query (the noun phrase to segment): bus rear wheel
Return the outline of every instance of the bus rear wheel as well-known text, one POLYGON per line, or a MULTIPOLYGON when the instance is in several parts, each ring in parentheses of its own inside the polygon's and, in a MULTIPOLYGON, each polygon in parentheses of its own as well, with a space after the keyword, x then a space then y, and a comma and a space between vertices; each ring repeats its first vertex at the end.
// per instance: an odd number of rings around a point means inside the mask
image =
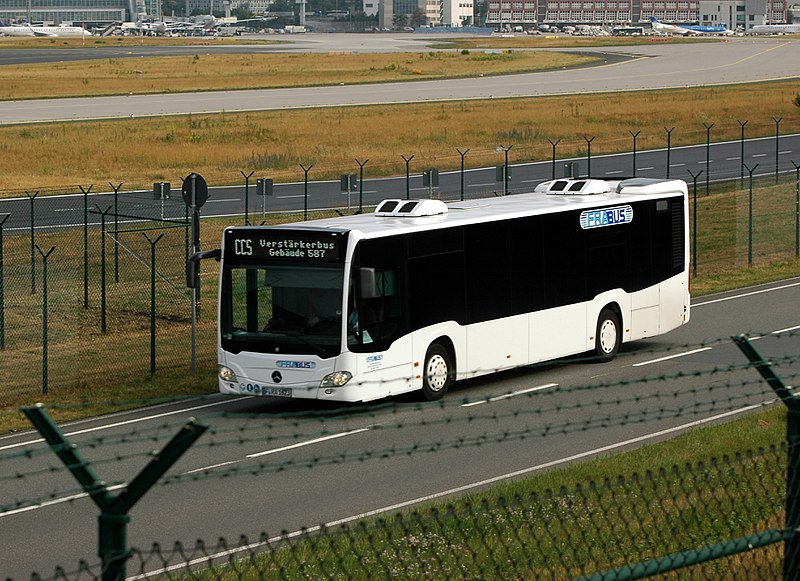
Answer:
POLYGON ((452 381, 453 371, 449 353, 445 348, 435 342, 428 350, 425 359, 423 374, 423 384, 422 391, 425 398, 430 401, 437 400, 443 397, 452 381))
POLYGON ((616 312, 607 308, 602 310, 598 319, 595 340, 595 351, 596 359, 601 362, 606 362, 610 361, 615 357, 619 350, 621 339, 621 330, 619 317, 616 312))

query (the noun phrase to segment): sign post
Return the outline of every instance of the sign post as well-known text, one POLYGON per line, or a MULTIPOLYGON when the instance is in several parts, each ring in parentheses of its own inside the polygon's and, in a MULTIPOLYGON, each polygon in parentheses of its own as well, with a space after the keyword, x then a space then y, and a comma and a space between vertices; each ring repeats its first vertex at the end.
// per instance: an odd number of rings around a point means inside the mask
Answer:
MULTIPOLYGON (((208 187, 204 178, 200 175, 193 172, 183 180, 182 189, 182 196, 187 208, 191 209, 192 239, 192 254, 199 252, 200 238, 199 208, 208 200, 208 187)), ((192 287, 191 362, 191 369, 192 377, 196 377, 196 334, 197 306, 199 298, 199 268, 195 275, 195 279, 192 287)))

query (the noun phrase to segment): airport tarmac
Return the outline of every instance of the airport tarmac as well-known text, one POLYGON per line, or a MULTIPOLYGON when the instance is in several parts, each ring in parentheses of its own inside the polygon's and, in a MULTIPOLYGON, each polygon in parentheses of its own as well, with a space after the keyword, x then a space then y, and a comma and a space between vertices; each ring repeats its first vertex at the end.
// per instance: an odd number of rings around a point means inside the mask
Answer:
MULTIPOLYGON (((326 87, 234 91, 15 101, 0 102, 0 124, 31 123, 54 121, 82 120, 285 109, 473 99, 492 99, 692 87, 800 78, 800 42, 785 38, 710 39, 705 42, 680 44, 654 42, 635 46, 597 48, 593 53, 604 57, 604 62, 596 66, 506 76, 359 85, 342 85, 326 87)), ((289 51, 298 52, 394 52, 431 50, 428 44, 440 38, 429 35, 405 34, 304 34, 281 39, 281 44, 227 45, 194 45, 186 47, 123 47, 127 56, 150 56, 195 53, 205 49, 208 53, 289 51)), ((62 56, 94 58, 99 48, 60 50, 62 56)), ((9 64, 13 56, 5 49, 0 52, 0 64, 9 64)), ((50 56, 41 52, 36 62, 45 62, 50 56)), ((590 52, 586 47, 558 51, 590 52)), ((105 51, 102 58, 112 58, 105 51)))

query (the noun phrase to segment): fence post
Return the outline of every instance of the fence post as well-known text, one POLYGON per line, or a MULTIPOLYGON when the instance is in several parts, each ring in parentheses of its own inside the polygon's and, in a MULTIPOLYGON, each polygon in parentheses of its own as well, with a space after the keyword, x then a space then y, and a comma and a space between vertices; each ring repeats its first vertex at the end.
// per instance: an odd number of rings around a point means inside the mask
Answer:
POLYGON ((91 191, 93 185, 90 185, 88 189, 84 189, 83 186, 79 186, 80 189, 83 195, 83 215, 84 219, 83 226, 83 267, 84 289, 84 309, 88 309, 88 271, 89 267, 88 248, 88 195, 91 191))
POLYGON ((43 252, 37 244, 36 249, 42 257, 43 263, 43 267, 42 274, 43 278, 42 295, 42 343, 43 348, 42 353, 42 393, 47 395, 48 391, 48 277, 47 260, 49 256, 56 248, 52 246, 47 253, 43 252))
POLYGON ((411 160, 416 156, 412 155, 407 158, 403 155, 400 156, 404 160, 406 167, 406 199, 410 199, 410 164, 411 160))
POLYGON ((697 272, 697 243, 698 235, 697 212, 697 179, 703 172, 701 169, 696 175, 689 170, 688 171, 693 180, 693 224, 692 235, 692 258, 693 276, 696 276, 697 272))
POLYGON ((706 129, 706 166, 705 173, 706 171, 705 185, 706 195, 708 195, 710 190, 710 182, 709 184, 710 176, 710 135, 711 129, 714 125, 714 123, 709 124, 703 123, 703 124, 706 129))
POLYGON ((675 128, 675 127, 668 129, 666 127, 664 128, 667 133, 667 140, 666 163, 666 178, 669 179, 670 175, 670 169, 671 147, 671 135, 675 128))
POLYGON ((3 225, 10 215, 11 214, 5 214, 0 221, 0 351, 5 350, 5 330, 4 307, 4 261, 3 238, 3 225))
POLYGON ((31 273, 31 295, 35 294, 36 287, 35 276, 35 240, 34 217, 34 201, 39 193, 38 191, 32 195, 26 191, 26 194, 30 201, 30 251, 31 273))
POLYGON ((99 535, 98 554, 102 561, 102 581, 123 581, 126 577, 126 562, 129 557, 127 545, 127 525, 130 520, 128 512, 157 481, 208 428, 191 418, 162 450, 153 453, 153 459, 129 483, 117 497, 111 495, 106 484, 98 478, 90 466, 47 414, 41 404, 31 407, 23 407, 22 411, 47 442, 51 448, 101 510, 98 520, 99 535))
POLYGON ((748 124, 749 120, 745 120, 744 122, 736 120, 740 125, 741 130, 740 137, 740 185, 743 185, 744 176, 745 160, 745 126, 748 124))
POLYGON ((548 140, 552 147, 551 180, 555 180, 556 176, 556 146, 560 143, 560 139, 554 142, 548 138, 548 140))
POLYGON ((368 159, 361 163, 358 159, 355 159, 356 163, 360 166, 359 185, 359 213, 363 213, 363 182, 364 166, 368 163, 368 159))
POLYGON ((464 175, 465 155, 469 152, 469 148, 462 152, 460 149, 456 148, 461 157, 461 171, 460 178, 461 176, 460 185, 460 201, 464 201, 464 175))
POLYGON ((796 172, 796 198, 795 221, 795 252, 796 258, 800 257, 800 166, 796 164, 793 160, 791 160, 796 172))
POLYGON ((776 125, 775 144, 775 183, 777 184, 779 180, 779 136, 780 138, 779 127, 781 120, 782 122, 782 117, 778 118, 773 117, 773 122, 774 120, 776 125))
POLYGON ((753 173, 759 164, 756 164, 752 169, 745 165, 744 166, 749 174, 749 202, 748 225, 748 265, 752 267, 753 259, 753 173))
MULTIPOLYGON (((591 178, 591 144, 595 137, 594 135, 590 140, 584 135, 583 137, 587 144, 587 178, 591 178)), ((572 177, 577 177, 576 175, 572 177)))
POLYGON ((118 198, 119 190, 123 184, 121 183, 115 187, 112 183, 108 184, 111 186, 114 192, 114 260, 114 273, 115 283, 119 283, 119 247, 118 234, 119 230, 118 211, 118 198))
POLYGON ((150 307, 150 372, 151 376, 155 374, 156 364, 156 285, 156 245, 164 235, 162 232, 155 240, 151 240, 147 233, 142 233, 151 246, 150 307))
POLYGON ((106 300, 106 227, 106 214, 111 211, 112 206, 108 206, 105 211, 101 210, 99 206, 96 206, 97 210, 101 215, 101 331, 104 335, 107 331, 106 316, 106 309, 107 305, 106 300))
POLYGON ((633 139, 632 163, 633 167, 632 168, 633 174, 632 172, 632 177, 636 177, 636 167, 637 139, 641 131, 633 132, 629 130, 629 132, 633 139))
POLYGON ((800 573, 800 536, 797 531, 800 524, 800 400, 783 382, 777 375, 769 362, 765 360, 745 335, 731 338, 787 408, 787 438, 788 452, 786 510, 786 526, 793 534, 785 543, 784 553, 783 576, 785 581, 795 581, 800 573))
POLYGON ((245 174, 241 169, 239 173, 241 173, 245 179, 245 190, 244 205, 245 209, 244 216, 245 225, 249 225, 249 180, 255 172, 251 171, 249 174, 245 174))
POLYGON ((299 164, 301 168, 304 172, 304 203, 303 220, 307 222, 308 206, 308 174, 314 164, 309 165, 307 168, 302 164, 299 164))

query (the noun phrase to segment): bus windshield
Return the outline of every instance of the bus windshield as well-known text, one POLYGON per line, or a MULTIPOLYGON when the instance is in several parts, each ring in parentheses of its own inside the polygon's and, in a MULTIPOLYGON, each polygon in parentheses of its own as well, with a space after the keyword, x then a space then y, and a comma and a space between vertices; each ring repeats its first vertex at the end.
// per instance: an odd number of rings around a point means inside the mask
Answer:
POLYGON ((327 359, 341 353, 343 286, 343 265, 273 265, 261 263, 257 265, 246 264, 226 266, 223 275, 221 299, 221 345, 224 350, 234 353, 245 351, 265 353, 300 354, 313 354, 327 359))

